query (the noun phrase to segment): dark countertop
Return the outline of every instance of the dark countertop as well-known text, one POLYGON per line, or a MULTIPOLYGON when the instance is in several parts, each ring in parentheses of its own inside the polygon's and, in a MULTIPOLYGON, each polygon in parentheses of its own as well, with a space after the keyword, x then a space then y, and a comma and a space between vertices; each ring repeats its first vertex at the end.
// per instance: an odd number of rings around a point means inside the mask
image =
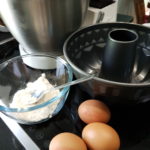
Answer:
MULTIPOLYGON (((110 105, 109 107, 111 111, 112 115, 111 119, 109 123, 119 134, 121 139, 121 146, 120 150, 150 150, 150 116, 149 118, 150 110, 150 101, 144 104, 140 104, 132 106, 124 106, 110 105)), ((61 132, 71 132, 76 134, 80 136, 82 129, 85 125, 79 118, 77 113, 77 109, 80 103, 85 100, 91 98, 91 97, 82 91, 81 91, 79 85, 73 86, 72 85, 69 95, 65 104, 63 108, 58 115, 46 122, 36 125, 20 125, 33 140, 42 150, 48 150, 48 146, 51 139, 57 134, 61 132)), ((12 149, 19 150, 25 149, 23 147, 16 138, 7 127, 4 122, 0 118, 0 136, 1 134, 0 143, 0 150, 8 150, 12 149)), ((10 53, 4 59, 10 58, 19 54, 18 49, 17 42, 14 47, 10 46, 11 48, 10 53)), ((5 60, 1 57, 1 61, 5 60)))
MULTIPOLYGON (((109 123, 119 134, 121 139, 121 146, 120 150, 149 150, 150 148, 150 121, 149 117, 150 111, 150 105, 148 102, 147 104, 143 104, 134 106, 109 106, 112 113, 112 117, 109 123)), ((21 125, 21 126, 39 147, 43 150, 47 150, 48 148, 49 143, 52 138, 52 137, 61 132, 71 132, 76 134, 80 136, 82 129, 83 128, 85 124, 80 120, 77 113, 77 109, 80 103, 86 99, 91 98, 85 93, 81 92, 80 88, 76 86, 72 87, 68 98, 65 105, 58 115, 46 122, 36 125, 21 125)), ((3 135, 3 138, 0 138, 0 142, 1 148, 5 149, 5 150, 13 148, 14 149, 24 149, 15 137, 9 130, 2 120, 0 120, 0 134, 3 135)))

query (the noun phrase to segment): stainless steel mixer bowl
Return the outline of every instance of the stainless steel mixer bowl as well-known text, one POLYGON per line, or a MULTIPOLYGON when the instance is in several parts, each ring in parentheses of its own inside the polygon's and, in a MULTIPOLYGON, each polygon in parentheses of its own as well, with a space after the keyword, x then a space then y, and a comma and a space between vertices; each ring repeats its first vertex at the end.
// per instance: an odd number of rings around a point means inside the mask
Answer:
POLYGON ((93 98, 99 98, 109 103, 120 104, 134 104, 146 102, 150 100, 150 28, 135 24, 121 23, 103 23, 101 24, 93 25, 79 30, 74 33, 66 40, 63 48, 64 52, 64 56, 73 69, 76 78, 79 78, 88 74, 94 74, 97 76, 93 80, 80 84, 82 89, 86 92, 93 98), (134 68, 132 74, 132 81, 129 83, 125 83, 108 80, 99 76, 101 72, 101 65, 103 62, 103 53, 105 50, 106 43, 108 36, 109 31, 113 29, 118 29, 120 28, 127 29, 135 31, 139 35, 139 39, 136 46, 136 59, 134 64, 134 68))
POLYGON ((26 50, 29 53, 34 53, 50 52, 51 55, 62 55, 62 48, 64 41, 69 34, 74 31, 78 29, 81 25, 83 21, 89 4, 89 0, 0 0, 0 13, 3 20, 10 31, 13 35, 26 50))

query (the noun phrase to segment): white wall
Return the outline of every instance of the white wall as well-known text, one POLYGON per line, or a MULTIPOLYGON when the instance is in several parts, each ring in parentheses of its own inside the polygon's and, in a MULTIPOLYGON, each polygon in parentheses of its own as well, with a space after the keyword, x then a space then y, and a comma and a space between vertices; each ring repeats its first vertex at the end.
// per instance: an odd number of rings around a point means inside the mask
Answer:
POLYGON ((128 16, 133 16, 134 17, 134 21, 132 22, 136 23, 136 17, 134 5, 134 1, 132 0, 119 0, 118 3, 118 13, 123 14, 130 15, 128 16))

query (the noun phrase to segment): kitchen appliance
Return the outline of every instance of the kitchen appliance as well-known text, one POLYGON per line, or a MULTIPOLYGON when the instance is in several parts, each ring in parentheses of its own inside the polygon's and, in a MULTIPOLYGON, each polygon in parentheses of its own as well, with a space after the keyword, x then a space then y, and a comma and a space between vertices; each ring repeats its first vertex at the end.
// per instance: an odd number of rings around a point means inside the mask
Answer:
POLYGON ((69 34, 78 29, 81 25, 83 21, 89 4, 89 0, 33 0, 4 0, 6 1, 0 0, 0 13, 3 20, 9 30, 12 34, 23 47, 27 53, 49 53, 56 56, 62 55, 62 48, 64 41, 69 34))
POLYGON ((102 0, 91 0, 88 9, 85 19, 84 23, 83 24, 84 27, 91 25, 92 25, 104 22, 116 22, 117 20, 117 11, 119 0, 104 0, 106 1, 102 0))

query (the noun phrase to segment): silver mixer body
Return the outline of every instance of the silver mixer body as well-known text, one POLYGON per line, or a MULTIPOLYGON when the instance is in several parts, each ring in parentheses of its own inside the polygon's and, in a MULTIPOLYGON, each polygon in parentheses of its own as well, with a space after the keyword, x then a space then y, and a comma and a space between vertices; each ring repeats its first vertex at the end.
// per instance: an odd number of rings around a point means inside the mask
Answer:
POLYGON ((17 40, 25 49, 29 53, 43 53, 47 52, 55 56, 62 55, 63 52, 62 49, 63 44, 68 35, 80 27, 83 21, 89 4, 89 0, 0 0, 0 13, 3 20, 6 25, 12 34, 17 40))

